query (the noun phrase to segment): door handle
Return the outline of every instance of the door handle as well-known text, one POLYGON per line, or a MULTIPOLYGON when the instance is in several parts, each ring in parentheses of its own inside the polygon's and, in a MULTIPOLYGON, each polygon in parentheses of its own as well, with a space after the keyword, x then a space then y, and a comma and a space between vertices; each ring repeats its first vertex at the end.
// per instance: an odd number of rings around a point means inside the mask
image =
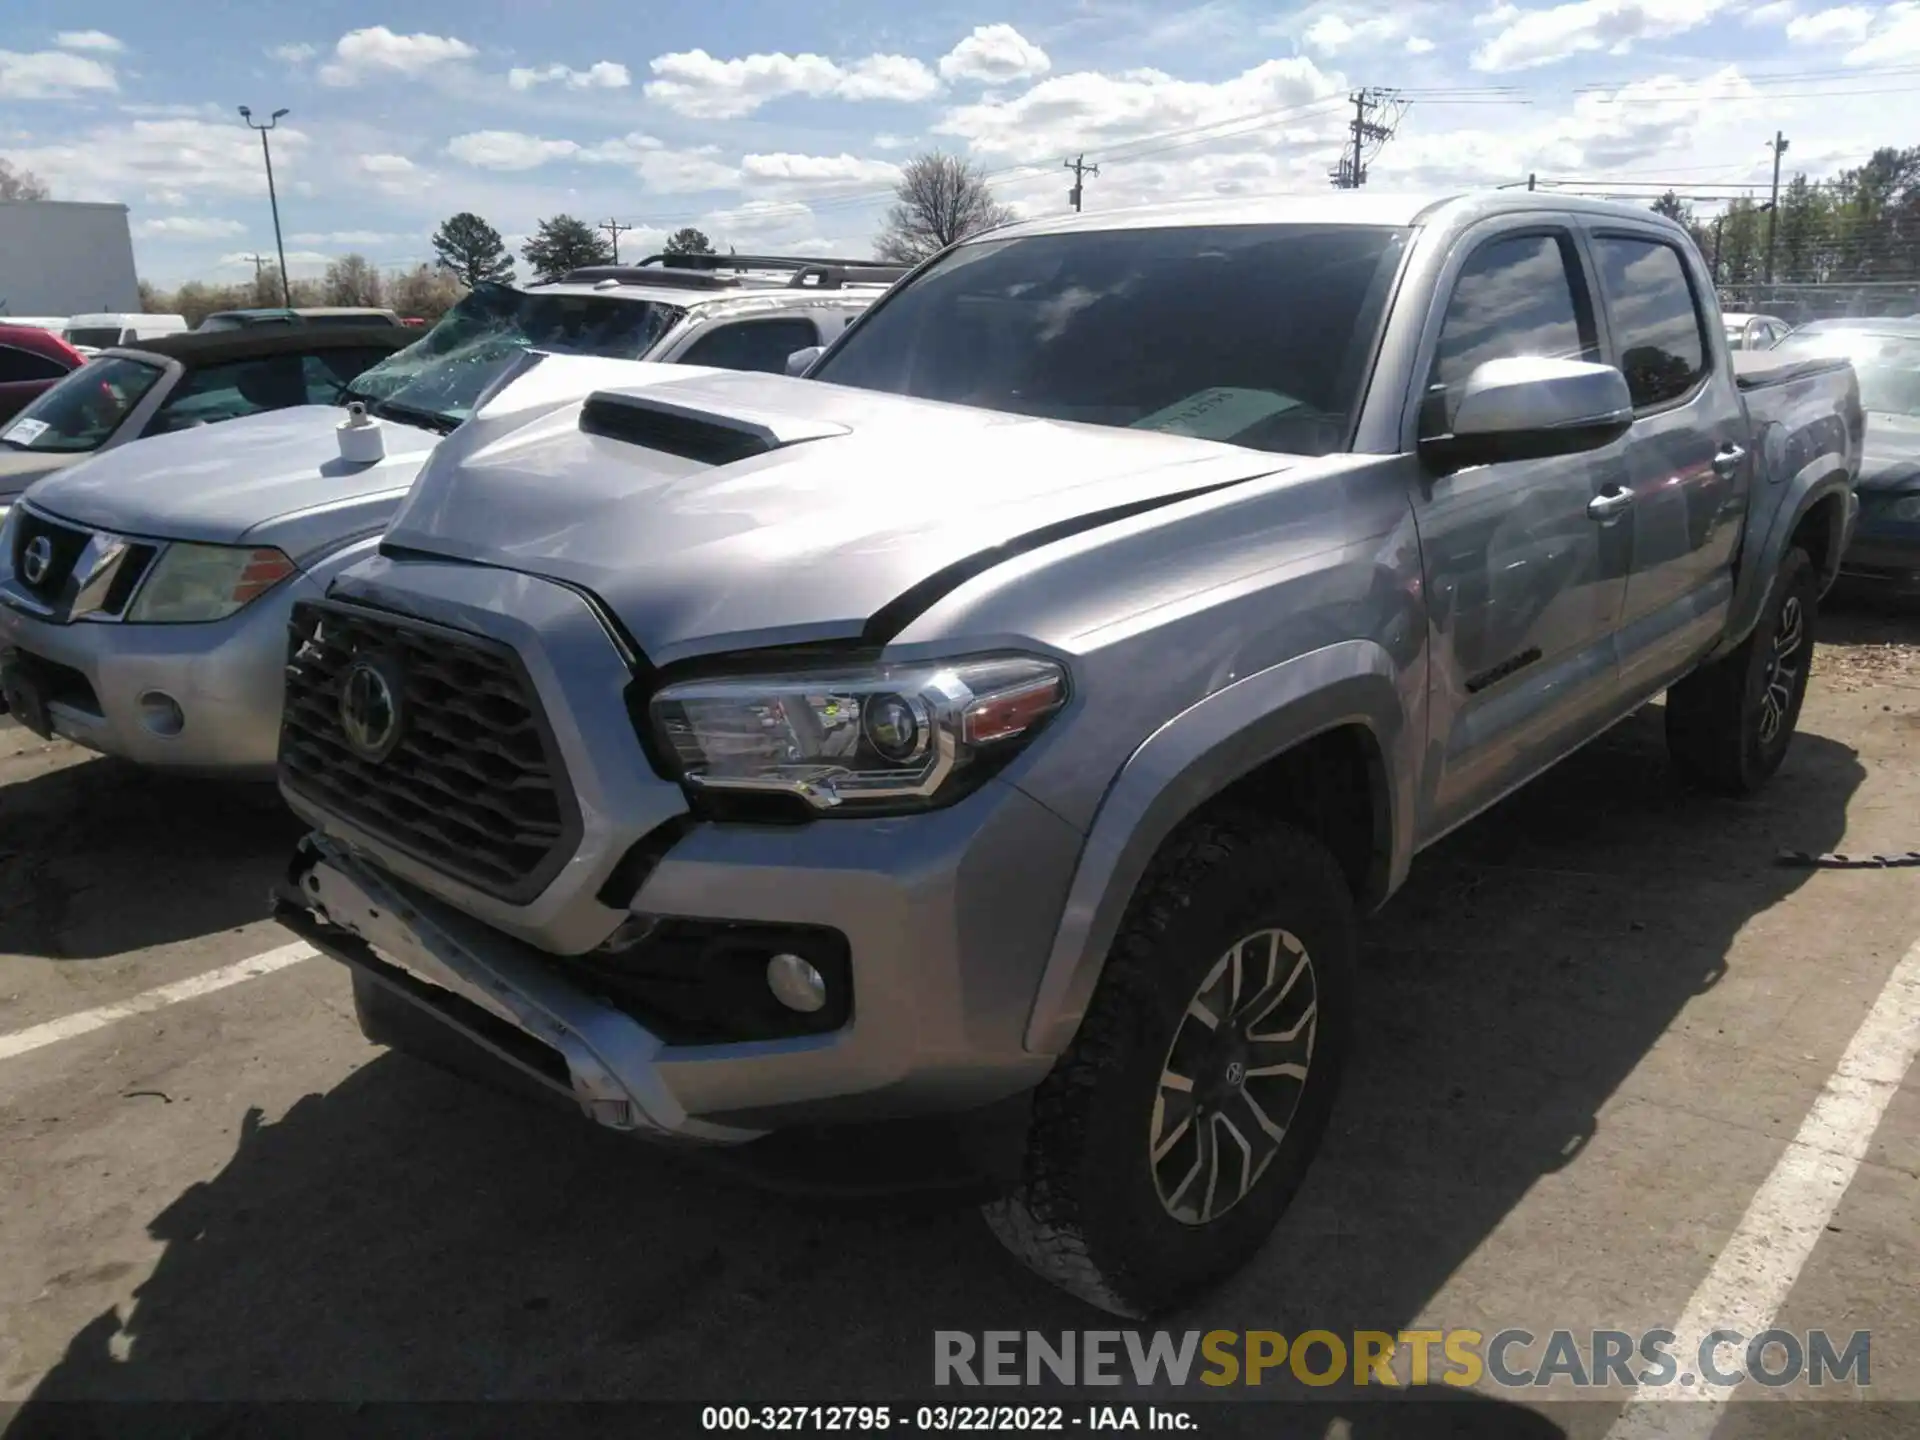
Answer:
POLYGON ((1744 447, 1730 443, 1722 448, 1715 456, 1712 462, 1713 471, 1722 479, 1729 479, 1733 477, 1739 464, 1746 454, 1744 447))
POLYGON ((1634 502, 1634 495, 1631 490, 1623 487, 1612 492, 1594 497, 1587 506, 1587 513, 1590 518, 1602 523, 1608 523, 1623 514, 1634 502))

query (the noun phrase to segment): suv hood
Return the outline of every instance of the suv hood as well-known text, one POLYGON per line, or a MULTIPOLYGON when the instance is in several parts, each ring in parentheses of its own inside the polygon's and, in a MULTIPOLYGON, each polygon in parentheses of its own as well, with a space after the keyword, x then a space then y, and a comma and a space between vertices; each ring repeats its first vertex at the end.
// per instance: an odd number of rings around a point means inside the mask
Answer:
POLYGON ((138 441, 101 452, 37 483, 31 503, 76 523, 136 536, 232 544, 247 539, 280 546, 297 559, 323 542, 381 526, 441 437, 431 431, 382 420, 387 457, 377 463, 356 465, 342 461, 335 432, 347 413, 333 406, 305 406, 257 414, 138 441))
POLYGON ((857 637, 876 613, 917 585, 928 602, 996 548, 1070 533, 1110 518, 1310 462, 1182 436, 1042 420, 777 376, 601 361, 619 380, 581 402, 582 390, 535 419, 486 404, 428 463, 388 532, 386 545, 548 576, 590 592, 611 609, 655 664, 713 650, 857 637))

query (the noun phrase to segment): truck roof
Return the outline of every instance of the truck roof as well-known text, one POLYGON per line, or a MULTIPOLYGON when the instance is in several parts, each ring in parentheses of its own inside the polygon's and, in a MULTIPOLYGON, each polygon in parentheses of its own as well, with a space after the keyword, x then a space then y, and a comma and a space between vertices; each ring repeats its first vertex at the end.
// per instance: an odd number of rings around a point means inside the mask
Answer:
POLYGON ((1293 195, 1250 197, 1218 197, 1047 217, 1019 222, 987 232, 976 238, 1001 238, 1120 229, 1189 226, 1303 224, 1408 227, 1446 219, 1460 225, 1492 215, 1540 210, 1659 221, 1664 218, 1637 204, 1588 198, 1554 191, 1499 190, 1402 192, 1364 188, 1293 195))
POLYGON ((691 310, 758 302, 745 308, 783 309, 808 307, 863 308, 880 292, 881 287, 826 289, 792 288, 784 284, 757 284, 720 288, 682 288, 669 281, 634 282, 612 277, 595 281, 560 281, 530 285, 525 293, 612 297, 670 305, 691 310))

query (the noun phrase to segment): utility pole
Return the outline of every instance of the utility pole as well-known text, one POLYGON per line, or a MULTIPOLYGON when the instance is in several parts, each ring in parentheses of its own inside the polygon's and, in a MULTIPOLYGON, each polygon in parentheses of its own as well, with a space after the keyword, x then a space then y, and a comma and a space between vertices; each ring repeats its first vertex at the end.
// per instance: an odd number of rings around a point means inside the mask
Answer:
POLYGON ((1768 222, 1766 248, 1765 275, 1766 284, 1771 287, 1774 280, 1775 241, 1778 221, 1778 204, 1781 158, 1789 147, 1789 142, 1778 129, 1771 145, 1773 152, 1773 166, 1771 194, 1768 210, 1768 222))
POLYGON ((1398 106, 1386 121, 1375 121, 1374 113, 1391 104, 1392 92, 1373 88, 1364 88, 1352 93, 1349 98, 1355 109, 1354 119, 1349 123, 1351 150, 1343 155, 1338 166, 1328 174, 1336 188, 1351 189, 1364 185, 1366 178, 1367 143, 1372 142, 1376 149, 1392 137, 1398 124, 1398 106))
POLYGON ((256 272, 256 283, 259 279, 267 258, 256 253, 252 253, 241 257, 254 263, 256 272))
POLYGON ((634 228, 632 225, 623 225, 611 219, 601 222, 598 227, 608 232, 612 243, 614 264, 619 262, 619 235, 634 228))
POLYGON ((1069 193, 1069 200, 1075 212, 1079 213, 1082 209, 1083 187, 1083 179, 1085 175, 1099 176, 1098 164, 1086 164, 1083 153, 1072 160, 1063 162, 1063 167, 1074 172, 1074 183, 1069 193))
POLYGON ((250 108, 243 105, 238 107, 238 112, 248 127, 260 133, 273 218, 284 306, 291 310, 290 280, 288 276, 273 174, 268 134, 289 111, 284 108, 274 111, 266 125, 257 124, 252 120, 250 108))

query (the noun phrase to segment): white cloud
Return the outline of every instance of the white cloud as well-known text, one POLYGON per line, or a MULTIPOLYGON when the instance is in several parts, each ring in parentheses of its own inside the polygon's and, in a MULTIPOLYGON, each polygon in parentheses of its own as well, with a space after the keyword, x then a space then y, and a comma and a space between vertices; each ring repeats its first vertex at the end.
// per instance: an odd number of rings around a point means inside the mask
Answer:
MULTIPOLYGON (((192 195, 216 194, 266 197, 266 187, 258 140, 240 124, 187 118, 121 120, 83 130, 62 130, 60 140, 12 149, 8 157, 17 165, 55 180, 63 198, 129 203, 143 197, 148 204, 181 205, 192 195)), ((299 176, 309 149, 309 137, 296 127, 283 125, 274 132, 274 164, 284 186, 299 176)))
POLYGON ((1302 40, 1308 48, 1328 54, 1337 53, 1353 45, 1372 46, 1397 37, 1403 30, 1402 19, 1392 15, 1378 15, 1350 21, 1336 13, 1329 12, 1320 16, 1302 34, 1302 40))
POLYGON ((99 30, 61 31, 55 37, 55 44, 62 49, 92 51, 110 54, 122 53, 127 48, 117 37, 99 30))
POLYGON ((692 193, 732 188, 740 182, 740 170, 716 159, 717 147, 703 147, 689 151, 675 151, 657 138, 637 131, 581 149, 579 158, 589 162, 623 166, 635 171, 647 189, 661 193, 692 193))
POLYGON ((319 75, 324 84, 349 87, 376 73, 417 75, 445 63, 470 59, 478 53, 473 46, 459 39, 428 34, 399 35, 380 25, 347 32, 335 45, 335 61, 321 68, 319 75))
POLYGON ((0 49, 0 96, 7 100, 56 99, 72 98, 92 92, 114 92, 119 88, 112 66, 93 59, 63 51, 17 52, 0 49))
POLYGON ((631 84, 631 73, 623 63, 599 60, 585 70, 575 70, 558 63, 540 67, 510 69, 508 73, 509 88, 519 91, 528 90, 545 83, 560 82, 567 88, 576 90, 625 88, 631 84))
POLYGON ((746 154, 740 164, 740 174, 749 181, 801 185, 857 184, 879 186, 893 185, 900 179, 901 169, 891 162, 863 158, 844 153, 834 156, 818 156, 788 153, 746 154))
MULTIPOLYGON (((309 250, 294 250, 286 253, 287 270, 290 277, 320 274, 335 259, 335 255, 309 250)), ((256 256, 251 252, 230 252, 220 256, 214 263, 221 268, 244 268, 252 270, 256 263, 256 256)), ((265 256, 268 261, 273 260, 273 256, 265 256)))
POLYGON ((1794 0, 1769 0, 1746 11, 1742 18, 1744 23, 1757 26, 1783 24, 1794 16, 1797 7, 1794 0))
MULTIPOLYGON (((1303 56, 1268 61, 1220 83, 1182 81, 1155 70, 1132 71, 1119 75, 1084 72, 1054 76, 1009 100, 988 99, 952 108, 932 127, 936 132, 965 138, 975 152, 998 155, 1088 151, 1135 136, 1156 135, 1265 115, 1311 104, 1343 93, 1344 85, 1303 56)), ((1269 143, 1275 138, 1270 126, 1254 134, 1254 143, 1269 143)))
POLYGON ((366 173, 383 176, 405 175, 414 172, 416 168, 413 162, 405 156, 387 153, 364 154, 358 158, 359 168, 366 173))
POLYGON ((267 52, 270 57, 292 65, 300 65, 314 58, 318 52, 317 47, 309 43, 300 42, 283 44, 269 48, 267 52))
POLYGON ((1435 44, 1432 40, 1419 36, 1411 36, 1406 40, 1404 48, 1407 54, 1417 55, 1429 53, 1435 49, 1435 44))
POLYGON ((1882 8, 1875 31, 1869 39, 1843 56, 1845 63, 1854 66, 1903 62, 1920 59, 1920 4, 1912 0, 1903 0, 1882 8))
POLYGON ((516 131, 486 130, 457 135, 447 143, 446 150, 455 159, 478 168, 508 171, 534 169, 551 161, 575 156, 582 149, 576 142, 564 139, 550 140, 516 131))
POLYGON ((1840 44, 1856 45, 1866 39, 1876 17, 1875 11, 1856 5, 1828 9, 1791 19, 1784 28, 1788 39, 1797 43, 1818 46, 1840 44))
POLYGON ((897 150, 909 148, 915 143, 912 137, 903 136, 889 133, 885 133, 874 136, 872 143, 875 148, 885 150, 897 150))
POLYGON ((230 238, 244 234, 247 227, 235 221, 221 218, 188 216, 170 216, 138 222, 133 233, 144 238, 165 238, 195 240, 230 238))
POLYGON ((1682 34, 1710 22, 1729 0, 1576 0, 1547 8, 1522 10, 1503 4, 1474 22, 1504 27, 1471 55, 1472 68, 1484 71, 1508 71, 1550 64, 1584 52, 1601 51, 1616 55, 1628 53, 1636 42, 1682 34))
POLYGON ((402 233, 367 230, 346 230, 330 232, 306 232, 294 233, 287 236, 288 241, 297 245, 374 246, 415 238, 402 233))
POLYGON ((940 82, 922 62, 902 55, 870 55, 846 67, 818 54, 753 54, 740 59, 719 60, 701 49, 658 56, 649 63, 655 78, 644 86, 646 97, 691 118, 728 119, 749 115, 768 102, 791 95, 834 96, 852 100, 921 100, 938 92, 940 82))
POLYGON ((1045 74, 1052 67, 1049 56, 1008 23, 979 25, 938 62, 939 75, 949 81, 974 81, 991 85, 1032 78, 1045 74))

